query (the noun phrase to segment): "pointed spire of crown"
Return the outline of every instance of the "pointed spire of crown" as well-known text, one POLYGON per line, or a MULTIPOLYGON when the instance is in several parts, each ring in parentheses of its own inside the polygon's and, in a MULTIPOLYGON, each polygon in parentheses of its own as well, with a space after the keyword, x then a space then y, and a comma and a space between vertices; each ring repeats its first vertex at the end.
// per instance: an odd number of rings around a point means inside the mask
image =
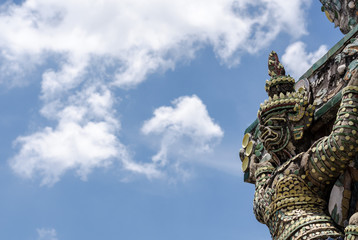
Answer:
POLYGON ((278 56, 276 52, 272 51, 269 56, 268 63, 269 75, 270 77, 283 76, 285 75, 285 70, 283 66, 280 62, 278 56))
POLYGON ((285 74, 285 70, 283 66, 280 62, 278 56, 276 52, 272 51, 269 56, 268 61, 268 71, 270 78, 271 76, 270 80, 268 80, 267 79, 265 88, 269 96, 272 97, 275 95, 280 95, 280 93, 286 94, 288 92, 295 92, 294 87, 295 81, 292 77, 288 75, 287 77, 285 74))

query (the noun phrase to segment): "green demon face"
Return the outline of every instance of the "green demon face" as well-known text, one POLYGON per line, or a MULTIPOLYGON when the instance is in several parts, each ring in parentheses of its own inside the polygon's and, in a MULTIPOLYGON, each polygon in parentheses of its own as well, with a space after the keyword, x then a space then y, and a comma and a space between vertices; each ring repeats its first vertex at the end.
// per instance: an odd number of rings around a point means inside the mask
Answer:
POLYGON ((285 114, 278 114, 280 115, 275 115, 269 118, 262 123, 264 124, 260 126, 260 133, 261 131, 260 139, 263 143, 266 150, 270 153, 278 153, 284 150, 289 142, 290 138, 290 131, 288 126, 288 122, 285 114))

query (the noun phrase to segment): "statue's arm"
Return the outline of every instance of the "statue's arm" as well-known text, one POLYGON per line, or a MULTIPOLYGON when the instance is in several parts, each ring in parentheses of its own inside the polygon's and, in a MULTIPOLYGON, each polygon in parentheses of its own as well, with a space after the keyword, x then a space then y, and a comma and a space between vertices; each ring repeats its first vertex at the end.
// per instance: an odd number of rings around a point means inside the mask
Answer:
POLYGON ((271 188, 267 186, 268 181, 271 179, 271 175, 275 169, 270 162, 264 162, 257 164, 257 168, 255 172, 255 180, 256 178, 255 186, 254 207, 254 213, 258 221, 264 224, 266 223, 265 218, 265 211, 263 211, 266 205, 269 201, 268 196, 272 190, 271 188))
POLYGON ((306 179, 321 190, 327 189, 327 186, 335 182, 335 181, 344 170, 350 162, 354 159, 355 155, 358 150, 358 75, 355 71, 347 87, 344 88, 342 92, 342 99, 332 131, 330 135, 321 139, 312 145, 306 154, 307 161, 306 168, 306 179))

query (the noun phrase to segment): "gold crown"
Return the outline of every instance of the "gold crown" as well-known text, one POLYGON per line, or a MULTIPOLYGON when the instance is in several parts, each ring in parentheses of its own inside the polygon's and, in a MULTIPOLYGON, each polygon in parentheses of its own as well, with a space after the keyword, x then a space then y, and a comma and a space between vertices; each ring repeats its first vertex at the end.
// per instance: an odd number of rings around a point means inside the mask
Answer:
POLYGON ((269 97, 268 100, 265 100, 264 103, 260 104, 260 108, 258 112, 258 116, 259 118, 264 116, 273 111, 275 111, 279 108, 284 109, 291 108, 295 111, 299 111, 303 108, 307 108, 306 107, 308 104, 308 98, 305 93, 295 92, 288 92, 284 95, 282 92, 278 95, 276 94, 275 93, 273 97, 269 97))
POLYGON ((271 78, 270 80, 266 80, 266 83, 265 88, 266 92, 270 92, 270 89, 272 92, 272 88, 284 84, 292 85, 292 87, 294 86, 295 82, 295 81, 292 77, 288 75, 289 76, 280 76, 271 78))

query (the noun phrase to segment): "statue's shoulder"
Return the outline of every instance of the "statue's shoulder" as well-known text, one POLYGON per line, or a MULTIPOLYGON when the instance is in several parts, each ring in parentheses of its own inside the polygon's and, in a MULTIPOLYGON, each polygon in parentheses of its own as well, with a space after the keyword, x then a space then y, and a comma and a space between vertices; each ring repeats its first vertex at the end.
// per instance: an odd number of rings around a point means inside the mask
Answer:
POLYGON ((301 163, 304 156, 305 152, 303 152, 291 158, 278 167, 276 171, 278 173, 276 174, 281 174, 281 173, 285 175, 294 174, 298 174, 302 163, 301 163))

